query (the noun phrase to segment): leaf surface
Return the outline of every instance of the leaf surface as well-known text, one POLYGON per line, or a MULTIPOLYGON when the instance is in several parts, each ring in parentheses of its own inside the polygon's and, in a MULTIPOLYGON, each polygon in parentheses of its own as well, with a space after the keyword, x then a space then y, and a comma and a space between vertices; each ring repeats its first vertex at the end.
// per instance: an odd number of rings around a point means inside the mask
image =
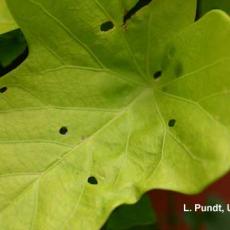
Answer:
POLYGON ((15 21, 11 15, 6 4, 6 1, 4 0, 0 0, 0 34, 2 34, 10 31, 13 30, 17 29, 18 27, 15 21))
POLYGON ((135 5, 136 1, 94 0, 79 1, 68 0, 56 2, 44 0, 7 0, 9 6, 17 22, 26 36, 29 46, 29 57, 21 66, 1 79, 0 154, 0 184, 1 188, 0 205, 0 222, 3 229, 17 230, 22 229, 44 230, 99 229, 113 209, 123 203, 133 203, 146 191, 153 188, 169 189, 187 193, 196 193, 229 170, 230 150, 227 101, 228 94, 224 94, 222 99, 210 96, 229 87, 229 67, 228 62, 230 47, 226 41, 229 37, 229 18, 221 11, 210 13, 197 23, 192 25, 195 11, 195 1, 168 0, 150 2, 124 23, 124 14, 135 5), (173 40, 167 49, 166 42, 173 40), (192 91, 186 81, 191 81, 192 91), (217 81, 217 72, 222 81, 217 81), (153 73, 160 78, 154 80, 153 73), (215 47, 214 53, 210 47, 215 47))

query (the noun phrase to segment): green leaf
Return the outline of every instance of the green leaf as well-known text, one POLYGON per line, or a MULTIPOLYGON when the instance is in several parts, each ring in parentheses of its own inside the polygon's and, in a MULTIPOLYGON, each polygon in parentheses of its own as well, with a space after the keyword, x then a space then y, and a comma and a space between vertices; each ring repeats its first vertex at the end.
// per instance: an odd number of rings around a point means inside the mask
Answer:
POLYGON ((228 14, 230 15, 230 1, 228 0, 198 0, 198 10, 197 15, 199 18, 208 12, 213 9, 220 9, 224 11, 228 14))
MULTIPOLYGON (((104 229, 107 230, 123 230, 142 229, 146 229, 150 226, 152 227, 156 220, 155 217, 152 206, 151 207, 151 202, 148 196, 144 195, 135 205, 124 205, 119 207, 115 210, 114 211, 108 220, 104 229)), ((151 228, 152 230, 155 228, 151 228)))
POLYGON ((0 34, 2 34, 10 31, 13 30, 17 29, 18 27, 15 21, 12 17, 7 7, 6 2, 5 0, 0 0, 0 34))
POLYGON ((197 192, 229 170, 230 152, 228 117, 227 94, 217 97, 210 97, 228 88, 229 58, 229 18, 221 12, 213 12, 197 23, 191 26, 195 12, 195 1, 168 0, 162 1, 153 1, 142 8, 124 23, 124 14, 135 5, 137 1, 69 0, 55 2, 50 0, 8 0, 9 7, 25 35, 29 45, 29 57, 21 66, 1 79, 0 150, 0 184, 1 188, 0 205, 0 218, 1 228, 13 230, 23 229, 50 230, 99 229, 113 209, 124 203, 134 203, 146 191, 153 188, 171 189, 186 193, 197 192), (179 35, 165 54, 166 42, 187 26, 179 35), (191 80, 192 91, 185 79, 191 80), (203 98, 202 103, 197 102, 203 98), (180 75, 184 77, 175 78, 180 75))

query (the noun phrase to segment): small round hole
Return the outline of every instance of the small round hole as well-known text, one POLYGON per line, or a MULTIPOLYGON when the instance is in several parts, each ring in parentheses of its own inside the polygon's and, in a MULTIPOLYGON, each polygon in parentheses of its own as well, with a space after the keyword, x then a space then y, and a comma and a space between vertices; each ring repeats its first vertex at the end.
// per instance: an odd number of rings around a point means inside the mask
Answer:
POLYGON ((169 119, 168 126, 170 127, 174 127, 176 123, 176 120, 175 119, 171 119, 170 121, 169 119))
POLYGON ((96 178, 92 176, 88 178, 88 183, 94 185, 98 184, 98 182, 96 178))
POLYGON ((162 71, 158 71, 153 74, 154 79, 157 79, 161 77, 162 73, 162 71))
POLYGON ((60 134, 62 135, 66 135, 68 131, 67 127, 61 127, 59 131, 60 134))
POLYGON ((108 21, 103 23, 102 23, 100 27, 100 30, 104 32, 111 30, 114 26, 113 22, 112 21, 108 21))
POLYGON ((7 91, 7 87, 4 87, 0 88, 0 93, 3 93, 7 91))

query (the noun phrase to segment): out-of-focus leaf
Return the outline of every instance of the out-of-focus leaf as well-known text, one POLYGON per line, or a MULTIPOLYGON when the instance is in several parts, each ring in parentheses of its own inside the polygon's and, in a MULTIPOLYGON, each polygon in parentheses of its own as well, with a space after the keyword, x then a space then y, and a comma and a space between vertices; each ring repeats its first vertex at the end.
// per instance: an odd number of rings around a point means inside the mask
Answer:
POLYGON ((206 203, 209 205, 221 204, 223 208, 226 211, 223 213, 216 212, 206 213, 204 215, 204 220, 207 227, 207 230, 229 230, 230 222, 230 212, 227 211, 226 208, 227 205, 221 199, 215 198, 209 198, 208 202, 206 203))
POLYGON ((230 1, 228 0, 198 0, 197 2, 198 6, 197 11, 197 18, 199 18, 201 17, 208 12, 214 9, 220 9, 224 11, 228 14, 230 14, 230 1))
POLYGON ((106 230, 121 230, 142 229, 147 229, 151 226, 152 228, 156 221, 152 206, 149 197, 145 194, 136 204, 132 205, 123 205, 117 208, 111 215, 106 224, 106 230))

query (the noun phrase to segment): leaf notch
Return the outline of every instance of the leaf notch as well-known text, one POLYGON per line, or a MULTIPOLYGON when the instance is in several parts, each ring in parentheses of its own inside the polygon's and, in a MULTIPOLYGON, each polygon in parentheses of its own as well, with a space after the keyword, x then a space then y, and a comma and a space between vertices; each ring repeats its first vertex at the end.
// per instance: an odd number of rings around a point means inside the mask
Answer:
POLYGON ((28 57, 29 53, 29 51, 28 46, 27 46, 22 53, 22 54, 19 55, 16 59, 11 62, 11 64, 6 67, 2 67, 0 63, 0 77, 2 77, 8 73, 15 69, 28 57))

